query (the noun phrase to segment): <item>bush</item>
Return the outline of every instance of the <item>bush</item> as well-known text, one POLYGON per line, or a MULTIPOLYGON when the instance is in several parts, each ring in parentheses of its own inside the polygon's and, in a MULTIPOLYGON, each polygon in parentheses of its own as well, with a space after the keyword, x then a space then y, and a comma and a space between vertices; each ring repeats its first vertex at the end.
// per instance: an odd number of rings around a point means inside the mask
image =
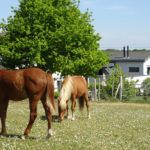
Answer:
POLYGON ((140 89, 135 88, 135 83, 137 82, 133 81, 130 81, 130 82, 124 79, 124 80, 123 84, 124 82, 123 89, 123 99, 125 99, 126 100, 132 98, 130 97, 135 97, 137 94, 139 90, 140 89))
POLYGON ((143 91, 145 92, 143 94, 145 98, 146 100, 148 95, 149 97, 150 95, 150 78, 148 78, 144 80, 142 84, 143 91))
POLYGON ((123 93, 122 91, 123 95, 122 98, 126 100, 130 98, 131 97, 135 97, 136 94, 137 96, 138 89, 135 88, 135 83, 137 82, 133 81, 130 82, 125 79, 125 76, 123 72, 119 66, 117 65, 116 64, 114 68, 110 70, 111 74, 109 78, 106 82, 106 86, 103 86, 101 90, 101 97, 102 99, 106 99, 106 100, 111 98, 114 99, 114 95, 118 87, 118 85, 120 81, 120 78, 122 75, 123 79, 123 93))
POLYGON ((54 98, 57 99, 58 99, 59 95, 59 92, 55 92, 54 94, 54 98))
POLYGON ((110 70, 110 74, 111 72, 110 76, 106 82, 106 86, 103 86, 102 90, 103 94, 104 99, 105 98, 112 97, 113 96, 112 93, 113 92, 114 94, 117 89, 118 85, 120 81, 120 76, 124 76, 123 72, 119 66, 117 65, 116 64, 114 68, 110 70))

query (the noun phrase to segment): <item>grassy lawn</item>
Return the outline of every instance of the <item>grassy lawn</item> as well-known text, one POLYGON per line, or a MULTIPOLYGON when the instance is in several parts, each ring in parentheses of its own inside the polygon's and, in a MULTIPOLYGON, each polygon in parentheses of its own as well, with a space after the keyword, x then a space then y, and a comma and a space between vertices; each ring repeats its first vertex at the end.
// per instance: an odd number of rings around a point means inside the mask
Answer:
POLYGON ((7 128, 8 136, 0 136, 0 149, 5 150, 33 150, 31 149, 40 150, 72 150, 90 149, 97 150, 146 150, 150 149, 150 104, 112 103, 105 103, 91 102, 91 118, 89 121, 86 117, 86 108, 83 112, 79 112, 78 105, 76 109, 76 121, 65 120, 61 123, 55 122, 52 123, 53 129, 55 131, 55 135, 49 139, 46 139, 47 131, 47 121, 43 119, 44 110, 39 102, 38 109, 38 116, 35 122, 28 139, 24 140, 20 138, 28 122, 29 110, 27 101, 23 101, 21 102, 10 102, 8 110, 7 124, 7 128))

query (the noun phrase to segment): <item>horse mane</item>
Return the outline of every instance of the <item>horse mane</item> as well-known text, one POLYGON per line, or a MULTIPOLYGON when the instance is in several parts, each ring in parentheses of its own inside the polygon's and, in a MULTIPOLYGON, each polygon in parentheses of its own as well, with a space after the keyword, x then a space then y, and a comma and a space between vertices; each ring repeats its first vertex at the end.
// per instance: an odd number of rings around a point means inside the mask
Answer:
POLYGON ((61 93, 60 91, 60 96, 61 100, 60 101, 60 106, 63 110, 64 109, 66 108, 66 101, 70 99, 73 88, 73 82, 71 76, 67 76, 64 80, 62 84, 61 93))

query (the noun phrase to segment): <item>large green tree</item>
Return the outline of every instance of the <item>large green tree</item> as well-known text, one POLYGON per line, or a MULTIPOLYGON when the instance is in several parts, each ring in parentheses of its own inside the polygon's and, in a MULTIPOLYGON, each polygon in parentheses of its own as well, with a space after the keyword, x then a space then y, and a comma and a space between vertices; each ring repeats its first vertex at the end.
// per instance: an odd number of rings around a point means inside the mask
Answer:
POLYGON ((58 71, 62 73, 62 75, 73 74, 78 74, 86 76, 91 76, 95 75, 102 66, 107 63, 108 59, 104 52, 99 49, 99 44, 100 36, 96 33, 92 24, 91 13, 87 11, 83 13, 78 8, 79 4, 79 0, 20 0, 20 4, 18 8, 12 8, 14 15, 9 17, 5 23, 4 20, 1 24, 4 34, 0 38, 0 53, 3 59, 3 65, 4 65, 10 68, 23 64, 28 65, 26 64, 32 65, 36 62, 40 68, 49 69, 53 72, 58 71))

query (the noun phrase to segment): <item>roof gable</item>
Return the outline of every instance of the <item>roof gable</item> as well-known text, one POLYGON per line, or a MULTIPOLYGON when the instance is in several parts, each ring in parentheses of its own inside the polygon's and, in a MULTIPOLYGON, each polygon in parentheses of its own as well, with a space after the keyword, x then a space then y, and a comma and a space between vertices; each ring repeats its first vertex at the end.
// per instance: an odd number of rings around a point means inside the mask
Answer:
POLYGON ((106 54, 107 52, 110 57, 111 62, 117 61, 126 62, 143 62, 150 57, 150 51, 146 50, 139 50, 129 51, 129 56, 124 57, 123 51, 116 50, 112 51, 114 50, 108 51, 106 49, 106 54))

